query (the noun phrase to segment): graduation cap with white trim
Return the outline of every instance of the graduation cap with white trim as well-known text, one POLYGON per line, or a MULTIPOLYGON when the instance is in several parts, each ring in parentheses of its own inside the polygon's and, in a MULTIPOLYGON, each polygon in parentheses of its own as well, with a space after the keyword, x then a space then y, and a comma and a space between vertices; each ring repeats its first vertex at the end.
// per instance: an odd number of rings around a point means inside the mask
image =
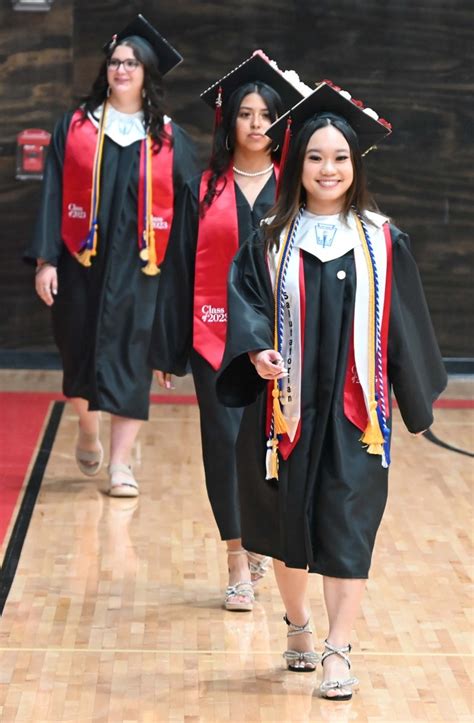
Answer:
POLYGON ((118 33, 113 36, 110 41, 105 44, 104 49, 106 53, 110 52, 117 43, 122 41, 131 36, 137 36, 148 42, 158 59, 158 66, 162 76, 169 72, 180 63, 182 62, 183 58, 179 52, 156 30, 143 15, 138 14, 136 18, 132 21, 118 33))
POLYGON ((275 90, 280 96, 284 107, 288 108, 298 103, 306 93, 310 93, 311 89, 302 82, 294 71, 281 71, 275 62, 269 59, 261 49, 255 50, 252 55, 206 89, 200 96, 210 107, 218 109, 225 104, 235 90, 246 83, 259 81, 265 83, 275 90))
POLYGON ((362 101, 352 98, 348 92, 341 89, 330 81, 324 79, 312 93, 304 98, 278 119, 267 129, 266 134, 278 143, 287 145, 291 137, 294 137, 307 120, 323 112, 330 112, 343 117, 351 126, 358 136, 360 149, 363 155, 371 150, 386 136, 391 133, 391 124, 381 117, 372 109, 364 106, 362 101))

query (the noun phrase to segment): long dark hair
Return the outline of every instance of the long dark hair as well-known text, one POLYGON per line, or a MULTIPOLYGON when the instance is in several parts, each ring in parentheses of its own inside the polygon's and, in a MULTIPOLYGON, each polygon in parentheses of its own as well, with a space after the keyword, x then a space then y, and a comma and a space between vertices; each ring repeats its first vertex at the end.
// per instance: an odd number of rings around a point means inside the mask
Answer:
POLYGON ((111 47, 108 51, 105 59, 101 65, 97 76, 88 95, 82 99, 84 118, 91 114, 106 100, 108 87, 107 76, 107 63, 116 48, 121 45, 127 46, 131 48, 136 59, 143 65, 144 73, 144 83, 143 87, 144 93, 143 103, 144 123, 154 142, 154 149, 157 153, 161 149, 164 139, 172 143, 172 138, 166 131, 164 127, 164 94, 162 78, 159 68, 157 56, 147 41, 138 36, 129 36, 111 47))
POLYGON ((268 218, 274 217, 269 223, 264 224, 266 244, 279 246, 280 233, 287 225, 306 201, 306 191, 302 183, 303 164, 308 143, 312 135, 321 128, 331 125, 341 132, 349 145, 354 177, 352 183, 345 195, 342 212, 346 217, 351 207, 355 206, 362 215, 367 210, 378 210, 376 205, 368 191, 365 170, 356 132, 344 118, 335 114, 327 112, 323 112, 308 119, 295 137, 291 141, 289 153, 280 180, 280 190, 278 199, 274 206, 268 213, 268 218))
MULTIPOLYGON (((222 121, 215 134, 212 155, 208 167, 211 172, 206 193, 200 205, 200 216, 203 217, 216 196, 220 194, 225 186, 225 178, 222 187, 218 189, 218 184, 227 170, 234 154, 235 144, 235 132, 236 122, 242 101, 248 94, 255 93, 261 96, 267 107, 271 121, 275 121, 282 112, 283 108, 280 96, 272 87, 260 81, 246 83, 236 88, 227 101, 224 101, 222 121)), ((277 150, 271 149, 272 158, 276 157, 277 150)))

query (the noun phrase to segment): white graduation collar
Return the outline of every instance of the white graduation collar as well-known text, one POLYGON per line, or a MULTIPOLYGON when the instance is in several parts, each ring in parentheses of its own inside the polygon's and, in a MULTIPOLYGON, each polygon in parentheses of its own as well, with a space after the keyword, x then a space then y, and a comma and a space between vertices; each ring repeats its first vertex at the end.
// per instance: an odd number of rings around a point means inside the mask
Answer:
MULTIPOLYGON (((132 114, 123 113, 117 110, 109 103, 106 121, 106 125, 104 131, 107 136, 116 143, 123 147, 129 146, 137 141, 142 140, 146 137, 146 130, 144 126, 144 115, 142 110, 132 114)), ((103 105, 101 105, 95 110, 93 115, 89 113, 88 117, 95 126, 98 128, 103 109, 103 105)), ((167 123, 171 120, 168 116, 164 116, 164 122, 167 123)))
MULTIPOLYGON (((361 243, 353 213, 349 213, 346 219, 340 214, 325 216, 313 214, 305 210, 302 217, 295 241, 294 246, 307 252, 318 258, 322 263, 339 258, 360 245, 361 243), (334 238, 331 245, 324 246, 317 243, 316 230, 316 224, 322 224, 329 228, 335 228, 334 238)), ((381 229, 383 225, 388 219, 380 214, 368 211, 364 214, 376 233, 381 229)))

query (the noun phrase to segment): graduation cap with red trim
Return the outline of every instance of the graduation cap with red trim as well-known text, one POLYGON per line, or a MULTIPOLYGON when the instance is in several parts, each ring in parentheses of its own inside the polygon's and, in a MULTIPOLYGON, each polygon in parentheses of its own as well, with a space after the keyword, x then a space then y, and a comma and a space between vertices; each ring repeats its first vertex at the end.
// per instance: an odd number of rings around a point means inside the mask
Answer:
POLYGON ((362 101, 352 98, 348 92, 343 90, 328 80, 323 80, 312 93, 304 98, 278 119, 267 129, 266 134, 276 142, 286 146, 306 121, 320 113, 329 112, 342 116, 351 126, 358 136, 360 149, 363 155, 371 150, 386 136, 391 133, 391 124, 381 117, 372 109, 364 106, 362 101))
POLYGON ((122 41, 131 36, 137 36, 148 42, 158 59, 158 64, 161 75, 165 75, 180 63, 182 62, 183 58, 179 52, 149 23, 143 15, 138 14, 136 18, 132 21, 118 33, 113 36, 111 40, 106 43, 104 47, 104 52, 109 53, 117 43, 122 41))

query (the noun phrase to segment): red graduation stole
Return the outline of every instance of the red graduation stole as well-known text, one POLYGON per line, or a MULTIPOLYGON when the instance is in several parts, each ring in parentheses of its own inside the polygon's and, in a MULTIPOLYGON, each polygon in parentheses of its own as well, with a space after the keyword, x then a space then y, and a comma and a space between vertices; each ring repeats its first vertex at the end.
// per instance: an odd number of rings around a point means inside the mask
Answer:
MULTIPOLYGON (((366 429, 368 415, 363 393, 357 374, 355 364, 353 331, 352 340, 349 346, 343 396, 343 407, 346 418, 362 431, 366 429)), ((388 415, 389 405, 389 390, 387 368, 387 358, 388 336, 391 302, 392 270, 392 242, 389 224, 385 223, 383 227, 387 254, 387 268, 384 301, 384 309, 381 330, 382 365, 384 381, 384 403, 388 415)), ((303 252, 300 251, 300 271, 299 276, 301 315, 301 346, 304 351, 305 302, 306 304, 303 260, 303 252)), ((278 448, 282 458, 286 460, 298 442, 301 432, 301 417, 293 441, 291 441, 287 434, 280 435, 278 448)), ((266 439, 270 435, 273 406, 272 393, 274 386, 274 382, 270 381, 267 386, 266 423, 266 439)))
MULTIPOLYGON (((232 166, 219 181, 218 192, 199 224, 196 254, 194 288, 193 339, 193 348, 216 370, 220 367, 224 353, 227 325, 227 278, 231 263, 239 247, 239 232, 234 180, 232 166)), ((207 191, 208 180, 212 174, 209 170, 202 174, 199 193, 199 203, 203 200, 207 191)), ((275 164, 274 173, 278 179, 278 169, 275 164)))
MULTIPOLYGON (((73 115, 67 136, 63 172, 62 226, 61 231, 63 240, 70 253, 76 257, 85 248, 91 229, 91 208, 94 202, 93 195, 93 173, 98 143, 98 131, 89 118, 84 119, 82 110, 78 109, 73 115)), ((156 265, 160 264, 163 259, 168 241, 173 213, 174 196, 173 173, 173 149, 169 141, 165 139, 160 152, 151 154, 152 193, 151 212, 155 243, 156 265)), ((146 226, 145 211, 146 190, 145 186, 147 153, 145 138, 141 143, 137 219, 139 252, 147 246, 144 236, 146 226)), ((168 134, 172 135, 172 126, 170 122, 164 126, 168 134)))

